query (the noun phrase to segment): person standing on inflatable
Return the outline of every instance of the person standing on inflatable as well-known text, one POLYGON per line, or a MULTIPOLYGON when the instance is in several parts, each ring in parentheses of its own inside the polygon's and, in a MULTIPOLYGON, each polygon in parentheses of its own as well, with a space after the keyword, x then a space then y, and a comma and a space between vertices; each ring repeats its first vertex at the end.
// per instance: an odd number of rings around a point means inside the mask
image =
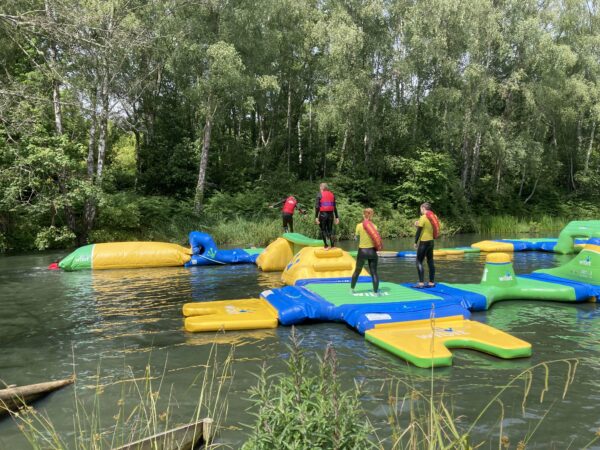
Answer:
POLYGON ((370 207, 363 210, 363 216, 364 220, 356 225, 355 236, 359 238, 359 246, 358 250, 355 270, 352 276, 351 283, 351 288, 353 292, 358 279, 366 260, 368 261, 369 271, 372 279, 373 293, 378 294, 379 280, 377 272, 378 256, 377 251, 383 249, 382 240, 377 230, 377 226, 371 222, 374 212, 370 207))
POLYGON ((327 183, 320 183, 320 193, 317 195, 315 209, 315 223, 319 225, 325 249, 334 248, 333 231, 333 224, 335 218, 335 225, 339 224, 339 218, 336 205, 335 196, 328 188, 327 183), (329 246, 327 240, 327 239, 329 239, 329 246))
POLYGON ((419 283, 413 287, 419 288, 430 287, 435 287, 435 268, 433 256, 434 248, 434 239, 438 238, 440 227, 439 220, 435 214, 431 209, 430 203, 423 203, 420 208, 421 216, 415 223, 416 230, 415 243, 415 248, 417 249, 416 260, 417 272, 418 270, 419 283), (423 262, 426 257, 429 271, 429 282, 426 286, 424 283, 424 271, 423 262))
POLYGON ((301 214, 305 214, 304 213, 302 206, 296 199, 293 195, 289 195, 287 198, 275 204, 270 206, 270 209, 283 204, 281 211, 282 217, 282 222, 284 233, 290 232, 292 233, 294 232, 293 225, 293 217, 295 209, 298 209, 301 214))

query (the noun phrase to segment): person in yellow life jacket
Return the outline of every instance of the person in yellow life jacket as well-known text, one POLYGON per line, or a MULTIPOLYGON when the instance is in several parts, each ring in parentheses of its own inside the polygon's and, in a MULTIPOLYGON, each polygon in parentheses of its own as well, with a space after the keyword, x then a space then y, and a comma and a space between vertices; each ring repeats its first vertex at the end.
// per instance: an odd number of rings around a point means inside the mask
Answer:
POLYGON ((434 248, 434 240, 437 236, 439 232, 439 221, 433 212, 429 203, 423 203, 420 208, 421 216, 415 223, 416 230, 415 241, 415 247, 417 250, 416 259, 416 263, 419 281, 414 287, 418 288, 435 287, 435 267, 433 254, 434 248), (424 269, 423 262, 426 257, 429 274, 429 280, 428 284, 424 284, 424 269))
POLYGON ((315 223, 319 225, 325 249, 334 248, 333 227, 334 220, 336 225, 339 224, 339 218, 337 210, 335 196, 329 189, 327 183, 320 183, 320 193, 317 195, 315 207, 315 223), (329 238, 329 245, 327 241, 329 238))
POLYGON ((270 206, 270 208, 274 208, 282 205, 281 213, 282 215, 282 222, 284 233, 290 232, 292 233, 294 232, 293 221, 293 216, 296 209, 302 214, 305 212, 302 208, 302 206, 296 199, 293 195, 289 195, 289 196, 281 201, 270 206))
POLYGON ((372 208, 366 208, 363 212, 364 221, 356 225, 355 236, 359 238, 359 242, 355 270, 351 279, 351 288, 353 292, 365 262, 368 262, 369 270, 372 280, 373 292, 378 294, 379 280, 377 270, 378 259, 377 248, 380 244, 381 239, 377 230, 377 226, 371 222, 374 212, 372 208))

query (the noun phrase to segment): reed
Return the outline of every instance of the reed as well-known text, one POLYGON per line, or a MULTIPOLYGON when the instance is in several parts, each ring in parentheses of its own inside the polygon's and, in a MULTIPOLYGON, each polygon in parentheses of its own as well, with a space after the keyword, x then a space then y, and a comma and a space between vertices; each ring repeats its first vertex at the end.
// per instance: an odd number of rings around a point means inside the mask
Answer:
MULTIPOLYGON (((73 399, 73 429, 67 433, 71 438, 67 439, 64 432, 60 433, 52 420, 52 415, 29 406, 11 416, 33 450, 63 450, 67 449, 86 450, 96 450, 113 449, 133 442, 151 437, 180 425, 197 422, 206 417, 213 419, 212 430, 216 431, 225 419, 227 412, 226 399, 231 382, 233 351, 231 347, 224 359, 220 357, 218 346, 213 344, 207 362, 187 390, 186 398, 193 394, 196 398, 196 406, 190 417, 183 418, 177 411, 178 402, 174 394, 174 386, 166 383, 166 361, 162 373, 155 374, 148 363, 141 377, 135 374, 131 367, 125 366, 125 378, 105 386, 100 384, 100 368, 97 373, 93 396, 89 399, 84 399, 80 394, 87 386, 81 386, 81 382, 76 380, 73 399), (104 390, 120 388, 120 397, 115 407, 114 401, 108 405, 103 396, 104 390), (112 417, 113 421, 106 424, 105 417, 112 417)), ((212 442, 213 432, 204 448, 214 448, 218 445, 212 442)), ((164 442, 153 442, 152 448, 160 449, 164 448, 164 442)))
POLYGON ((549 233, 556 234, 569 222, 569 218, 543 215, 538 217, 534 220, 505 215, 499 216, 483 216, 474 222, 475 232, 482 234, 490 234, 496 236, 507 236, 528 233, 549 233))

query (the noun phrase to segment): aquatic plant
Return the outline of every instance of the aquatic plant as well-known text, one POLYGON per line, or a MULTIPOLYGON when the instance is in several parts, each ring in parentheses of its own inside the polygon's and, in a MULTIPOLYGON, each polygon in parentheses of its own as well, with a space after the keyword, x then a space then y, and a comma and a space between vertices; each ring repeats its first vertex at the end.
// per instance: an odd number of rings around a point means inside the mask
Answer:
MULTIPOLYGON (((409 382, 394 377, 386 381, 378 390, 388 386, 387 403, 388 418, 386 426, 378 429, 372 424, 362 406, 361 397, 367 390, 365 385, 356 384, 349 388, 343 388, 337 375, 337 363, 334 349, 329 346, 314 368, 310 363, 295 332, 292 332, 285 374, 273 374, 263 365, 257 376, 258 383, 249 391, 255 422, 247 427, 251 430, 243 449, 310 448, 376 448, 398 450, 432 450, 453 449, 470 450, 486 445, 497 445, 499 449, 525 450, 535 439, 538 428, 550 413, 552 406, 547 408, 532 429, 512 442, 505 427, 505 408, 502 398, 505 393, 522 385, 523 393, 520 407, 524 416, 529 400, 536 394, 541 404, 549 390, 549 375, 552 367, 561 365, 566 367, 563 385, 559 387, 563 400, 574 380, 578 363, 577 359, 564 359, 539 363, 514 376, 504 385, 498 388, 481 410, 471 418, 455 415, 450 397, 436 383, 435 369, 430 372, 428 389, 418 389, 409 382), (473 442, 473 431, 489 419, 490 413, 498 425, 490 427, 489 437, 481 442, 473 442)), ((585 449, 600 439, 595 435, 585 449)))
MULTIPOLYGON (((130 366, 124 366, 126 375, 123 379, 107 385, 100 384, 100 367, 97 373, 93 397, 84 400, 80 392, 89 386, 81 386, 80 380, 75 382, 73 405, 73 429, 68 439, 57 430, 50 413, 28 406, 11 415, 33 450, 61 450, 65 449, 88 450, 98 450, 111 449, 151 437, 181 425, 195 423, 207 417, 212 418, 211 435, 202 437, 207 440, 205 448, 213 448, 218 446, 211 441, 227 414, 226 397, 230 387, 233 356, 232 346, 224 358, 220 357, 217 346, 213 344, 207 361, 187 390, 186 396, 196 395, 196 406, 191 416, 184 419, 176 411, 178 405, 173 385, 167 386, 165 379, 167 374, 166 361, 161 374, 155 374, 148 362, 142 377, 138 376, 130 366), (116 405, 107 403, 103 398, 104 390, 120 386, 121 393, 116 405), (108 416, 107 410, 113 410, 113 422, 109 424, 102 419, 108 416)), ((163 437, 151 443, 151 448, 156 449, 170 448, 173 444, 169 437, 163 437)), ((200 426, 195 433, 203 433, 200 426)))
POLYGON ((494 216, 496 215, 482 215, 474 222, 475 232, 483 234, 490 234, 494 236, 501 236, 505 238, 518 234, 527 233, 550 233, 555 234, 565 226, 570 221, 566 217, 542 215, 536 217, 535 220, 506 215, 494 216))
MULTIPOLYGON (((472 437, 473 430, 480 425, 484 416, 495 408, 499 409, 497 421, 498 448, 503 449, 513 448, 503 427, 505 412, 502 397, 504 393, 522 383, 523 389, 521 404, 521 411, 525 416, 527 404, 533 394, 534 375, 541 372, 542 384, 539 390, 539 402, 542 403, 549 390, 549 378, 551 366, 565 365, 567 370, 563 381, 561 398, 565 398, 574 380, 578 363, 578 359, 562 359, 539 363, 523 371, 499 388, 473 419, 455 415, 448 397, 444 392, 436 393, 434 371, 431 371, 429 392, 420 391, 404 380, 394 379, 389 381, 389 422, 391 429, 391 443, 385 442, 385 448, 396 450, 417 450, 424 449, 431 450, 454 449, 469 450, 485 445, 492 445, 492 440, 474 443, 472 437)), ((537 423, 525 436, 520 436, 514 449, 525 450, 528 444, 532 442, 540 425, 546 418, 551 410, 551 406, 546 409, 537 423)))
POLYGON ((375 430, 368 420, 361 406, 359 384, 348 390, 343 390, 338 373, 338 365, 335 351, 331 345, 327 346, 323 357, 319 359, 319 371, 312 371, 310 364, 301 346, 301 341, 293 330, 289 346, 289 357, 286 362, 287 374, 270 374, 267 367, 263 365, 258 375, 258 383, 250 392, 250 398, 254 407, 258 411, 252 413, 256 418, 248 441, 244 444, 243 449, 277 449, 281 448, 298 449, 314 448, 329 449, 357 449, 378 448, 373 439, 375 430))

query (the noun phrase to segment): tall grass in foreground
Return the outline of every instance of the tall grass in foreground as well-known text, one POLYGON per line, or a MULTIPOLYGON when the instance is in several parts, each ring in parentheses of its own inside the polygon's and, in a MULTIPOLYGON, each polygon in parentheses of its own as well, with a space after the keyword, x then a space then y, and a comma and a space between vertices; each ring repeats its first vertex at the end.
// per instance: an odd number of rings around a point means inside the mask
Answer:
MULTIPOLYGON (((178 406, 174 393, 174 387, 165 385, 166 366, 158 376, 152 372, 148 363, 142 377, 137 377, 131 367, 126 367, 126 378, 110 385, 100 385, 98 375, 92 400, 84 400, 77 391, 84 388, 75 384, 73 404, 73 429, 68 440, 57 431, 50 413, 38 411, 33 407, 27 407, 17 413, 13 413, 13 418, 32 448, 36 450, 64 450, 68 449, 85 450, 102 450, 115 448, 150 437, 181 425, 197 422, 209 416, 213 421, 212 428, 213 432, 204 448, 214 448, 218 445, 212 443, 211 438, 224 420, 227 413, 226 397, 230 387, 233 356, 232 348, 221 363, 219 362, 217 345, 213 345, 207 362, 187 390, 186 396, 195 396, 197 403, 192 415, 183 420, 176 410, 178 406), (103 390, 120 384, 121 394, 116 406, 103 401, 103 390), (110 416, 109 411, 113 413, 111 422, 105 419, 110 416)), ((158 450, 171 448, 172 442, 153 441, 150 448, 158 450)))
POLYGON ((475 221, 475 229, 477 233, 486 234, 508 238, 512 235, 531 233, 551 233, 554 235, 563 228, 570 221, 568 218, 543 215, 537 217, 533 220, 505 215, 499 216, 483 216, 475 221))
MULTIPOLYGON (((566 365, 567 371, 561 390, 563 400, 574 380, 578 361, 572 358, 537 364, 523 371, 497 390, 480 412, 472 419, 456 416, 444 393, 435 393, 434 370, 431 374, 429 392, 419 391, 403 380, 393 379, 385 383, 388 387, 388 427, 377 430, 369 420, 361 405, 364 386, 356 383, 354 387, 343 389, 339 380, 335 351, 329 345, 315 370, 311 365, 302 349, 300 340, 292 333, 286 374, 270 375, 264 365, 257 377, 259 383, 249 391, 256 420, 250 427, 250 436, 243 450, 262 450, 283 448, 298 449, 321 448, 333 449, 368 448, 403 450, 426 450, 492 448, 525 450, 534 439, 539 426, 549 413, 551 406, 532 429, 512 443, 503 427, 505 417, 502 397, 505 392, 523 386, 521 408, 524 416, 527 404, 533 393, 534 374, 541 372, 544 378, 539 397, 540 404, 549 389, 549 374, 552 366, 566 365), (497 437, 473 443, 473 430, 481 424, 484 417, 497 411, 496 428, 490 427, 490 436, 494 433, 497 437)), ((585 448, 594 444, 599 438, 595 435, 585 448)))

